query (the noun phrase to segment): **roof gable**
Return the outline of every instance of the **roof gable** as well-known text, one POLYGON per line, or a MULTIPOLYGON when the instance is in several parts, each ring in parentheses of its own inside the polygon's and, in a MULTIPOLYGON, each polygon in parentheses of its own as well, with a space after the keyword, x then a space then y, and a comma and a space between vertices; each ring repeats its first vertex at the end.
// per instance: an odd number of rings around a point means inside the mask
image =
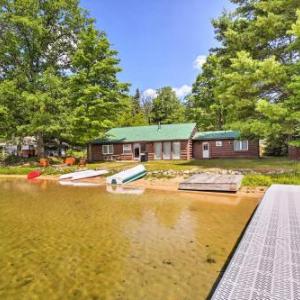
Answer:
POLYGON ((201 132, 197 132, 193 138, 193 140, 217 140, 232 139, 236 139, 240 138, 240 132, 238 131, 229 130, 225 131, 213 131, 201 132))
POLYGON ((96 144, 99 143, 101 144, 106 143, 125 143, 129 142, 150 141, 156 141, 179 140, 185 140, 190 139, 196 126, 196 123, 184 123, 182 124, 170 124, 156 125, 142 126, 128 127, 114 128, 110 130, 106 133, 107 137, 104 139, 98 139, 92 142, 96 144))

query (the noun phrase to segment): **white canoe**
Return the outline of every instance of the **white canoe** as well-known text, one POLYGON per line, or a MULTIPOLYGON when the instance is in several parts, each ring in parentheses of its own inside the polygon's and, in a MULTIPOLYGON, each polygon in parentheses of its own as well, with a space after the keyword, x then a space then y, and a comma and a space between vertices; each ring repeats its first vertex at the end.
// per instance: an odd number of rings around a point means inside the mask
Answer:
POLYGON ((84 171, 79 171, 70 173, 64 174, 59 177, 59 180, 69 179, 73 177, 75 175, 80 174, 78 173, 83 174, 87 172, 89 172, 92 170, 82 170, 84 171))
POLYGON ((107 174, 109 172, 106 170, 91 170, 88 172, 82 173, 73 175, 71 179, 69 180, 77 180, 82 179, 95 177, 107 174))
POLYGON ((108 171, 106 170, 83 170, 85 171, 81 171, 65 174, 60 176, 59 179, 60 180, 68 179, 69 180, 75 180, 87 178, 100 176, 108 173, 108 171))
POLYGON ((132 181, 136 180, 146 175, 146 170, 144 166, 143 165, 139 165, 135 167, 121 172, 116 174, 109 177, 107 177, 106 182, 108 184, 123 184, 128 183, 132 181))

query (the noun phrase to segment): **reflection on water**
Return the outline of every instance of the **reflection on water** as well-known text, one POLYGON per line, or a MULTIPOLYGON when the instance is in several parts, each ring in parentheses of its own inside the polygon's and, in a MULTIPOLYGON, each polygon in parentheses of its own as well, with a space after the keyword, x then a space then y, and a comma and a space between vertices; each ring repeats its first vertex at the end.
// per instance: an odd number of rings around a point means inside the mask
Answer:
POLYGON ((63 186, 67 186, 84 187, 93 187, 100 186, 100 184, 94 183, 85 182, 71 181, 58 181, 59 184, 63 186))
POLYGON ((242 229, 258 201, 250 198, 242 199, 231 196, 179 193, 147 190, 141 195, 121 193, 108 193, 104 187, 83 188, 71 186, 60 186, 57 182, 39 181, 28 182, 24 180, 0 179, 0 299, 8 299, 163 299, 204 299, 211 287, 242 229))
POLYGON ((110 193, 121 194, 127 194, 140 195, 144 193, 145 189, 140 187, 135 187, 137 188, 131 187, 126 187, 119 185, 107 185, 106 187, 106 191, 110 193))

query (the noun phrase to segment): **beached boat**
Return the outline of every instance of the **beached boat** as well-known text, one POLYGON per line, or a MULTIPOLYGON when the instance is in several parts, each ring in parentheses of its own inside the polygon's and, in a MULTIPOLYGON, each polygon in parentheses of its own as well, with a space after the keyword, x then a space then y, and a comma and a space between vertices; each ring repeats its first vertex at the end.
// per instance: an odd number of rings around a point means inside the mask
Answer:
POLYGON ((106 170, 84 170, 86 171, 81 171, 65 174, 61 176, 60 176, 59 180, 65 180, 63 179, 73 180, 77 180, 82 179, 95 177, 107 174, 109 172, 106 170))
POLYGON ((143 165, 139 165, 135 167, 121 172, 111 176, 106 179, 106 183, 109 184, 123 184, 131 182, 141 178, 145 176, 146 174, 146 170, 144 166, 143 165))
POLYGON ((91 170, 84 170, 82 171, 78 171, 70 173, 64 174, 59 177, 59 180, 63 180, 72 178, 73 176, 78 174, 81 173, 83 174, 88 172, 91 170))
POLYGON ((83 174, 77 174, 73 176, 70 180, 76 180, 88 178, 96 177, 107 174, 109 172, 106 170, 90 170, 90 171, 83 174))
POLYGON ((27 179, 33 179, 38 177, 43 173, 39 170, 33 170, 35 171, 31 171, 29 174, 28 172, 27 179))

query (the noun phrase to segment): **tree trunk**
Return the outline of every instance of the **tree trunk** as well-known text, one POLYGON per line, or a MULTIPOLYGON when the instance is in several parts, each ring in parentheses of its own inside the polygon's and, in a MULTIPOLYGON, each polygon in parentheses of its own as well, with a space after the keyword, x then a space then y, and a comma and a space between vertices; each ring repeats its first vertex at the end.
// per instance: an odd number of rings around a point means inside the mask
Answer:
POLYGON ((37 143, 36 153, 39 158, 43 158, 45 156, 44 147, 44 142, 43 135, 42 133, 38 133, 36 137, 37 143))

